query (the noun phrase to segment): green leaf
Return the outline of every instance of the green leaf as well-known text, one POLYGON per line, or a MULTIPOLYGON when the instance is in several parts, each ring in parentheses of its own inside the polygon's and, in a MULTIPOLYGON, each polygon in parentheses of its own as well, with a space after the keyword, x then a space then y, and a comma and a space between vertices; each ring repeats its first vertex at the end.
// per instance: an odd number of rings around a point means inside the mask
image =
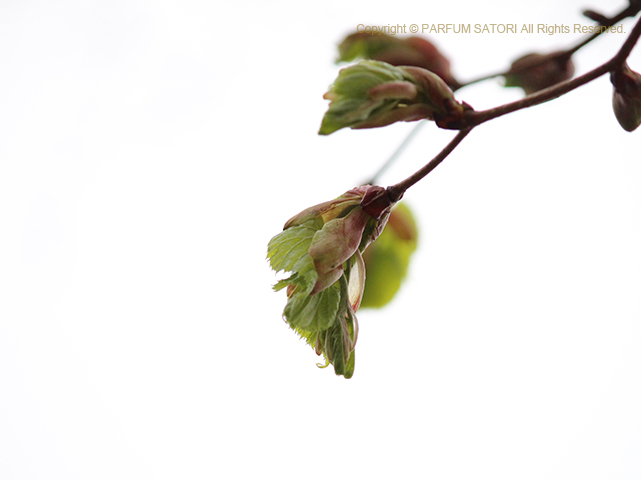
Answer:
POLYGON ((320 333, 317 342, 320 346, 323 354, 328 362, 332 364, 336 375, 342 375, 346 378, 350 378, 353 374, 355 361, 354 358, 354 348, 356 343, 357 331, 357 326, 356 319, 348 303, 348 281, 344 274, 339 281, 341 295, 340 304, 335 321, 331 328, 320 333))
POLYGON ((308 252, 310 246, 314 235, 323 225, 323 221, 319 218, 315 218, 307 221, 303 224, 288 228, 271 239, 268 245, 268 257, 272 268, 276 271, 283 271, 300 272, 310 268, 311 257, 309 257, 308 252))
POLYGON ((348 286, 345 274, 333 287, 339 288, 341 296, 334 320, 328 329, 317 331, 310 331, 297 327, 293 329, 312 346, 318 355, 322 354, 326 361, 326 365, 318 365, 324 367, 332 363, 336 375, 341 375, 347 378, 351 378, 354 372, 355 362, 355 353, 354 349, 357 337, 358 327, 356 318, 348 304, 347 297, 348 286))
POLYGON ((354 346, 355 342, 353 324, 354 326, 354 316, 348 309, 346 315, 336 322, 333 328, 328 331, 326 346, 328 354, 328 358, 333 365, 336 375, 342 375, 346 378, 351 378, 354 372, 355 360, 355 353, 354 346), (329 354, 334 358, 330 359, 329 354))
POLYGON ((374 100, 370 98, 369 93, 370 89, 388 82, 403 81, 406 76, 402 70, 382 62, 370 61, 363 61, 358 64, 342 69, 337 79, 324 97, 331 100, 330 106, 323 119, 319 134, 326 135, 345 127, 356 125, 367 120, 374 115, 381 114, 394 108, 401 102, 397 100, 374 100))
POLYGON ((410 259, 417 246, 417 230, 415 221, 411 212, 405 204, 398 204, 391 213, 386 227, 376 241, 369 246, 363 254, 366 270, 365 286, 361 308, 381 308, 390 302, 399 290, 403 281, 406 276, 410 259))
POLYGON ((341 294, 338 282, 330 286, 324 290, 314 295, 309 295, 309 291, 313 288, 315 281, 315 275, 309 275, 314 277, 314 281, 306 288, 293 293, 289 298, 284 311, 284 315, 289 324, 293 327, 301 329, 309 332, 325 330, 333 325, 335 320, 341 298, 341 294))
POLYGON ((392 205, 384 188, 367 185, 350 190, 332 201, 322 203, 304 210, 286 222, 284 230, 269 240, 267 256, 273 270, 291 272, 290 276, 277 282, 273 287, 277 292, 286 288, 287 300, 283 315, 289 326, 310 344, 317 354, 325 357, 327 365, 332 364, 336 374, 349 378, 353 375, 355 363, 354 351, 358 333, 358 326, 354 311, 359 307, 365 280, 365 270, 361 252, 378 235, 388 219, 392 205))
POLYGON ((396 67, 386 63, 372 60, 366 60, 340 70, 338 77, 324 97, 331 102, 322 122, 319 134, 326 135, 342 128, 349 127, 354 129, 379 127, 400 121, 416 121, 422 119, 447 119, 447 125, 454 125, 464 121, 465 107, 455 100, 452 90, 448 86, 439 76, 423 68, 410 66, 396 67))

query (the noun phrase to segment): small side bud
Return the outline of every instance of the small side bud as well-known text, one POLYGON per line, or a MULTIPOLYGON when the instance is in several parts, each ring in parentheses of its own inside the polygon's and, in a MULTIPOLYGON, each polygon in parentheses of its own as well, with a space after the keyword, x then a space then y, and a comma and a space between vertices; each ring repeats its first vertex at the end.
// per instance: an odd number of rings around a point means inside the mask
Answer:
POLYGON ((570 58, 560 52, 556 52, 545 55, 534 53, 526 55, 513 62, 510 69, 505 75, 506 82, 505 87, 519 87, 523 89, 527 95, 531 94, 572 78, 574 71, 574 65, 570 58))
POLYGON ((612 71, 610 75, 611 82, 614 88, 613 95, 613 109, 616 117, 619 123, 624 130, 631 132, 638 128, 641 123, 641 74, 631 70, 626 63, 618 70, 612 71))

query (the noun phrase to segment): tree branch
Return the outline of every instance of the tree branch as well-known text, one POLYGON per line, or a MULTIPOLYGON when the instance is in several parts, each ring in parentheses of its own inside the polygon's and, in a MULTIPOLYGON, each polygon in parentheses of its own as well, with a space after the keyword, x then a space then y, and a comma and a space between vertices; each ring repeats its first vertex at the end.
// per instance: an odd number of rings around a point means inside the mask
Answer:
MULTIPOLYGON (((605 18, 598 23, 602 27, 610 27, 629 17, 634 18, 641 10, 641 4, 637 5, 631 5, 626 8, 616 15, 610 18, 605 18)), ((558 52, 552 57, 555 59, 560 59, 564 57, 567 61, 572 55, 604 33, 603 28, 586 38, 573 47, 558 52)), ((466 86, 497 77, 507 75, 509 71, 497 73, 486 75, 459 85, 457 90, 466 86)), ((533 63, 527 68, 531 69, 551 60, 548 56, 537 63, 533 63)))
POLYGON ((393 203, 401 199, 406 190, 421 180, 434 169, 452 152, 471 130, 471 128, 468 129, 460 130, 453 140, 427 164, 416 172, 404 180, 387 188, 388 195, 393 203))
MULTIPOLYGON (((629 6, 614 16, 609 18, 592 12, 591 13, 599 17, 599 25, 603 27, 610 27, 629 17, 634 18, 641 10, 641 2, 631 2, 629 6)), ((383 172, 389 168, 411 141, 419 129, 421 124, 419 124, 411 131, 395 151, 373 176, 368 183, 375 184, 383 172)), ((601 35, 603 31, 602 29, 586 38, 573 47, 558 52, 555 58, 567 57, 567 60, 575 53, 601 35)), ((456 86, 452 91, 456 91, 466 86, 501 76, 505 76, 508 72, 501 72, 483 76, 456 86)), ((568 90, 540 101, 542 103, 562 95, 583 84, 581 83, 573 86, 568 90)), ((586 83, 593 80, 607 71, 602 72, 598 72, 597 77, 577 77, 586 83)), ((522 107, 518 107, 518 104, 510 108, 517 107, 516 110, 538 104, 537 102, 540 97, 535 97, 534 103, 526 105, 522 107)), ((491 118, 482 119, 479 111, 476 125, 485 122, 491 118)), ((637 40, 631 42, 630 48, 625 55, 626 59, 637 40)), ((534 63, 529 68, 534 68, 540 64, 534 63)), ((551 59, 547 58, 541 60, 541 64, 551 59)), ((515 110, 509 110, 497 116, 500 116, 515 110)), ((623 54, 625 43, 619 54, 623 54)), ((588 11, 583 13, 589 18, 593 18, 585 13, 588 11)), ((529 96, 530 101, 535 96, 529 96)), ((592 70, 589 74, 595 74, 592 70)))
POLYGON ((523 99, 483 111, 470 111, 467 115, 468 122, 466 129, 461 129, 451 142, 429 162, 423 167, 404 180, 387 188, 388 195, 393 202, 400 200, 403 196, 406 190, 421 180, 432 171, 454 150, 473 128, 488 121, 513 112, 533 106, 538 105, 559 97, 581 86, 590 82, 604 74, 621 67, 627 59, 641 35, 641 19, 639 19, 626 40, 614 57, 600 66, 574 79, 563 82, 525 97, 523 99))
POLYGON ((634 27, 630 34, 616 55, 607 62, 583 75, 547 88, 519 100, 483 111, 469 111, 468 116, 469 126, 477 126, 487 121, 504 115, 509 113, 540 104, 561 96, 585 84, 590 82, 604 74, 615 69, 624 63, 641 34, 641 18, 634 27))

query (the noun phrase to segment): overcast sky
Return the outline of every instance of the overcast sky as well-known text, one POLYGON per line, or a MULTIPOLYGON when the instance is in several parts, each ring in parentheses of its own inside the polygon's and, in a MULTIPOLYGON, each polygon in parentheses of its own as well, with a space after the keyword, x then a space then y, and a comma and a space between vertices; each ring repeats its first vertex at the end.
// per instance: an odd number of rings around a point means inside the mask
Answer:
MULTIPOLYGON (((316 135, 328 103, 321 97, 337 74, 336 44, 359 25, 517 24, 519 33, 437 34, 428 37, 451 59, 454 73, 462 81, 503 70, 524 53, 546 53, 578 42, 583 34, 520 33, 522 25, 592 25, 580 12, 585 6, 612 15, 624 7, 625 1, 451 2, 351 2, 69 1, 49 2, 4 0, 0 5, 0 478, 10 480, 307 478, 554 479, 639 479, 641 472, 641 185, 640 130, 629 134, 618 126, 611 109, 612 88, 607 75, 557 100, 489 122, 472 132, 442 165, 405 195, 420 224, 420 241, 403 290, 383 311, 360 311, 355 375, 350 381, 315 366, 319 359, 281 320, 286 294, 270 291, 276 277, 265 260, 267 242, 293 213, 337 196, 371 176, 413 127, 407 123, 369 131, 343 130, 324 138, 316 135)), ((398 182, 427 162, 454 136, 429 124, 381 180, 383 186, 398 182)), ((520 89, 505 89, 498 78, 456 92, 478 111, 521 98, 520 89)), ((610 59, 626 36, 611 32, 574 56, 578 75, 610 59)), ((641 71, 640 46, 628 60, 633 69, 641 71)))

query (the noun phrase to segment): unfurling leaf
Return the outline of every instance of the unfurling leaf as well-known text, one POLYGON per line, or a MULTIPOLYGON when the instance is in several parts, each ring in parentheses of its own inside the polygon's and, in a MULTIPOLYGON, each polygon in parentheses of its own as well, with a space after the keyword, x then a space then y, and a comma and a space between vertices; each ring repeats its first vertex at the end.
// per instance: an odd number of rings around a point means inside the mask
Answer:
POLYGON ((411 256, 416 249, 418 236, 416 224, 410 209, 403 203, 398 203, 390 214, 386 228, 378 238, 363 254, 367 275, 361 308, 381 308, 390 302, 399 290, 403 281, 406 276, 411 256))
POLYGON ((363 61, 355 65, 342 69, 335 82, 324 96, 331 103, 323 119, 319 133, 323 135, 330 134, 342 128, 349 127, 354 129, 382 127, 400 121, 414 121, 423 119, 446 120, 451 124, 463 121, 466 109, 463 104, 456 101, 452 91, 440 77, 430 71, 416 67, 395 67, 384 62, 372 61, 363 61))
POLYGON ((536 53, 529 54, 522 57, 513 62, 509 71, 504 75, 506 80, 505 87, 519 87, 523 89, 527 95, 531 94, 572 78, 574 71, 574 66, 570 57, 557 52, 545 55, 536 53))
POLYGON ((308 208, 290 219, 285 225, 284 230, 269 241, 267 257, 273 270, 291 272, 289 277, 279 281, 274 287, 276 291, 286 288, 288 300, 283 313, 284 318, 290 326, 313 347, 318 355, 323 354, 328 364, 334 365, 335 373, 350 378, 354 370, 354 349, 357 339, 358 325, 354 312, 360 307, 365 281, 365 267, 361 254, 380 234, 387 220, 393 204, 383 187, 365 185, 351 190, 336 199, 308 208))
POLYGON ((628 67, 626 62, 620 69, 611 72, 611 82, 614 88, 613 95, 613 108, 616 118, 623 129, 629 132, 634 131, 641 123, 641 75, 628 67))
POLYGON ((362 32, 349 35, 338 45, 339 55, 337 62, 350 62, 356 59, 366 59, 381 61, 396 66, 413 66, 422 68, 433 72, 446 82, 451 88, 456 89, 459 85, 451 73, 449 60, 430 42, 421 37, 413 36, 402 38, 385 34, 375 35, 362 32))

